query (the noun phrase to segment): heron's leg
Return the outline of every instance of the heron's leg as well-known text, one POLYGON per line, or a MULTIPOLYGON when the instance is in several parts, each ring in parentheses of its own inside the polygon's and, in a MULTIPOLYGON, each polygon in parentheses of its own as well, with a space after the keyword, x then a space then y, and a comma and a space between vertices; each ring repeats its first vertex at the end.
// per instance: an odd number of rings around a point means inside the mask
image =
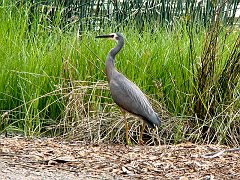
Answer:
POLYGON ((142 138, 143 137, 143 133, 145 129, 146 125, 147 124, 143 122, 142 128, 139 136, 139 144, 144 144, 144 142, 142 138))
POLYGON ((126 118, 126 114, 125 109, 124 111, 121 107, 120 109, 123 115, 125 123, 125 132, 126 138, 126 142, 129 146, 131 143, 131 141, 129 140, 128 131, 129 133, 129 128, 128 123, 126 118))
POLYGON ((124 114, 125 124, 125 128, 126 138, 126 142, 129 146, 131 144, 129 138, 128 134, 129 132, 129 128, 127 120, 124 114))

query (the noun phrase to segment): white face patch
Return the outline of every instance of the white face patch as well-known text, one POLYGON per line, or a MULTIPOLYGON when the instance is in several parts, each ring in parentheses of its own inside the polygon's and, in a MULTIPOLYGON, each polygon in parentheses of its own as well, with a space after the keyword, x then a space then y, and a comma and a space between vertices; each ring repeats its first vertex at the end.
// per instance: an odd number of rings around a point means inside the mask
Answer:
POLYGON ((117 35, 116 33, 112 33, 109 35, 114 35, 114 37, 109 39, 116 40, 118 39, 116 39, 117 35))

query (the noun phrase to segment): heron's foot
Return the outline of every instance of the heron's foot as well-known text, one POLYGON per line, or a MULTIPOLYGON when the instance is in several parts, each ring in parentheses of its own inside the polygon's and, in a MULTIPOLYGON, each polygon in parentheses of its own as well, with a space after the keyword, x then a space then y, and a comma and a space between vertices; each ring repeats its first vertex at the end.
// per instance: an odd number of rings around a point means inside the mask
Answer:
POLYGON ((129 144, 129 146, 133 144, 132 143, 130 139, 125 140, 128 141, 126 142, 128 146, 129 144))
POLYGON ((141 139, 138 140, 138 145, 144 145, 146 143, 141 139))

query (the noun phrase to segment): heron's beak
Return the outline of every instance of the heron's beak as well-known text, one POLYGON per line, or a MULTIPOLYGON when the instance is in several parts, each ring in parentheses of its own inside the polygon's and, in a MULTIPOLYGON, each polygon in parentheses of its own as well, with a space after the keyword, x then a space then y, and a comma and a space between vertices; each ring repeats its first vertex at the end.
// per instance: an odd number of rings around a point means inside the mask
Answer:
POLYGON ((100 36, 96 36, 95 38, 114 38, 114 35, 98 35, 100 36))

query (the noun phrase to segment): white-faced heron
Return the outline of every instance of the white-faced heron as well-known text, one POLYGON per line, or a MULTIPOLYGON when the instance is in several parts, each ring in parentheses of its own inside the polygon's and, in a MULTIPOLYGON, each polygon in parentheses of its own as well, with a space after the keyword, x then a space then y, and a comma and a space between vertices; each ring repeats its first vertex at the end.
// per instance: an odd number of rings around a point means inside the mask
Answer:
POLYGON ((117 41, 117 45, 109 51, 106 61, 105 70, 110 89, 111 95, 114 101, 120 108, 123 115, 125 121, 126 139, 127 144, 130 144, 128 133, 129 129, 127 120, 125 115, 126 111, 142 118, 144 123, 139 137, 139 143, 143 143, 142 136, 146 123, 151 129, 155 125, 159 126, 161 123, 160 119, 153 109, 151 105, 146 97, 143 93, 134 83, 129 80, 122 74, 117 71, 114 65, 114 61, 116 54, 120 51, 124 44, 124 40, 123 36, 119 33, 111 33, 113 34, 96 36, 96 38, 106 38, 117 41))

